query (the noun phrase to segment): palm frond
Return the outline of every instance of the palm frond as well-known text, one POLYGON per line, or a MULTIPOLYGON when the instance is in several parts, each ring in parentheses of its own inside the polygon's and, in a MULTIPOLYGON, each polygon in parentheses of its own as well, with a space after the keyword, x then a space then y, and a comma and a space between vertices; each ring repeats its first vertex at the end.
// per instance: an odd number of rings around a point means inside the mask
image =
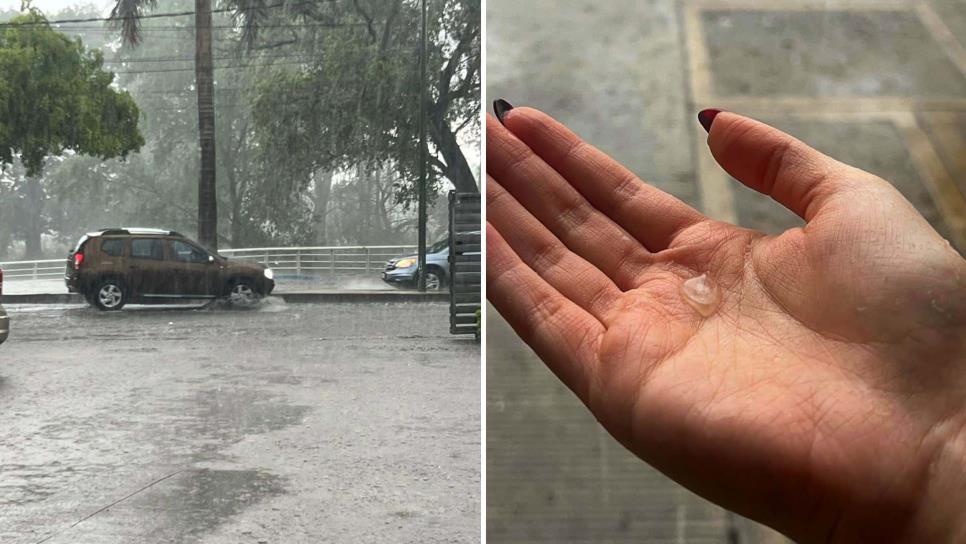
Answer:
POLYGON ((123 39, 131 45, 137 45, 140 41, 141 17, 146 10, 156 7, 158 0, 117 0, 110 14, 110 24, 115 28, 120 28, 123 39))
POLYGON ((232 21, 235 25, 240 25, 242 29, 242 36, 243 42, 247 48, 251 48, 255 42, 260 24, 268 18, 269 14, 267 8, 267 4, 265 0, 228 0, 226 3, 228 7, 233 8, 232 21))

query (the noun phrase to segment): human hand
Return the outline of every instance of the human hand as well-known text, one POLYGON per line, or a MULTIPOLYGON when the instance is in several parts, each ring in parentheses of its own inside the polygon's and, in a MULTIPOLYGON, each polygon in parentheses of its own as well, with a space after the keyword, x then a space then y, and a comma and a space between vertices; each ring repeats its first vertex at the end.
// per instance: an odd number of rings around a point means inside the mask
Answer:
POLYGON ((720 112, 711 125, 708 144, 717 161, 739 181, 773 198, 806 220, 806 226, 772 236, 710 219, 648 184, 538 110, 519 108, 506 112, 502 123, 487 117, 487 291, 489 300, 562 381, 569 386, 613 435, 635 454, 697 493, 804 542, 966 541, 966 263, 890 184, 866 172, 839 163, 774 128, 732 113, 720 112))

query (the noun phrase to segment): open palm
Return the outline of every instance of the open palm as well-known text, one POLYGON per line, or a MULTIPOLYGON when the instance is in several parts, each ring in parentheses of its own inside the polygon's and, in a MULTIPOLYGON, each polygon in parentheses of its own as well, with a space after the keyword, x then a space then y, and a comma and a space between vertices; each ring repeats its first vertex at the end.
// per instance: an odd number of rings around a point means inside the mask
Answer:
POLYGON ((887 541, 953 537, 966 493, 966 321, 966 263, 887 182, 833 160, 769 126, 735 114, 721 113, 713 120, 708 143, 716 159, 735 178, 780 202, 806 220, 806 225, 773 237, 713 220, 644 182, 547 116, 528 107, 508 111, 502 122, 487 119, 487 296, 520 335, 623 444, 645 460, 698 493, 803 541, 887 541), (711 290, 688 296, 697 283, 711 290))

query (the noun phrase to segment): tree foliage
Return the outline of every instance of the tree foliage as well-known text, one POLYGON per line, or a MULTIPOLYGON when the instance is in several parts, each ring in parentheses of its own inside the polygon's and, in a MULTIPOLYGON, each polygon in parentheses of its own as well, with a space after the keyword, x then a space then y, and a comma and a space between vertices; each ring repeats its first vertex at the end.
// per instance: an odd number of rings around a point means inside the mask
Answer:
MULTIPOLYGON (((396 193, 401 202, 413 201, 418 168, 419 56, 419 2, 407 0, 355 0, 351 2, 321 4, 282 16, 282 21, 303 25, 295 29, 258 32, 254 47, 281 44, 287 49, 301 53, 308 60, 304 65, 289 69, 280 68, 262 76, 257 85, 255 117, 264 154, 298 179, 306 179, 309 172, 366 165, 372 169, 390 163, 401 176, 396 193)), ((480 103, 480 2, 464 0, 429 0, 427 73, 429 85, 426 108, 431 149, 431 187, 437 190, 444 176, 460 191, 477 191, 476 179, 458 142, 463 131, 477 138, 480 103)), ((264 15, 258 22, 268 29, 277 21, 264 15)), ((281 189, 298 190, 298 185, 281 189)))
POLYGON ((10 165, 18 155, 25 168, 27 176, 36 176, 42 171, 45 159, 69 151, 103 158, 125 157, 145 144, 138 130, 139 110, 129 93, 111 88, 114 75, 103 69, 103 56, 99 50, 87 50, 79 40, 71 40, 48 26, 44 17, 38 13, 30 13, 15 18, 0 30, 0 163, 10 165))
MULTIPOLYGON (((417 72, 418 4, 412 0, 401 1, 393 24, 386 26, 393 0, 367 0, 311 3, 293 0, 283 8, 263 8, 256 22, 254 10, 238 8, 232 13, 215 13, 214 36, 219 242, 232 247, 283 245, 374 244, 414 243, 416 230, 415 213, 404 204, 411 198, 415 174, 416 114, 417 72), (369 24, 379 37, 381 29, 390 28, 385 61, 375 62, 369 24), (245 30, 249 16, 257 23, 249 42, 245 30), (374 104, 383 104, 385 112, 372 111, 374 104), (365 125, 352 127, 356 118, 365 125)), ((19 160, 0 174, 0 260, 21 257, 23 244, 38 231, 47 233, 46 255, 57 256, 85 230, 110 225, 142 225, 193 231, 197 222, 198 122, 194 66, 195 42, 192 16, 142 19, 139 46, 123 45, 116 27, 91 24, 62 26, 67 39, 103 48, 103 66, 116 73, 113 85, 131 94, 141 113, 137 127, 146 141, 140 151, 122 160, 83 156, 69 151, 49 160, 30 188, 19 160), (32 213, 41 199, 42 213, 32 213)), ((452 88, 477 89, 464 99, 459 92, 448 108, 448 124, 465 148, 478 147, 479 86, 477 69, 463 70, 473 63, 466 54, 452 76, 452 88)), ((442 0, 430 0, 430 99, 438 104, 438 76, 457 43, 438 30, 445 24, 458 29, 457 21, 469 14, 442 13, 442 0)), ((444 204, 430 207, 429 237, 433 241, 446 231, 445 197, 430 189, 430 199, 444 204)), ((430 140, 435 186, 445 192, 442 151, 430 140)), ((50 19, 101 17, 101 8, 90 6, 59 13, 50 19)), ((191 12, 194 0, 167 0, 156 7, 165 12, 191 12)), ((467 46, 478 62, 479 44, 467 46)), ((217 7, 241 6, 239 0, 217 7)))

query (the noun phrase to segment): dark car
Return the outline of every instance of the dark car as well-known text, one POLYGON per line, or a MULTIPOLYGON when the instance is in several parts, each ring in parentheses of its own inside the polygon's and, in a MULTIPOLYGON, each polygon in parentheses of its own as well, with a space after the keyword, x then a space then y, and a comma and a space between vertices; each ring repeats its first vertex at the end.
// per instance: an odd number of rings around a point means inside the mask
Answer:
MULTIPOLYGON (((1 304, 0 307, 0 345, 8 338, 9 332, 9 318, 1 304)), ((3 271, 0 267, 0 295, 2 295, 3 279, 3 271)))
POLYGON ((230 260, 213 252, 207 251, 199 244, 174 231, 142 228, 111 228, 88 233, 82 237, 67 259, 66 283, 69 291, 82 294, 90 304, 102 310, 118 310, 129 302, 150 303, 164 303, 179 299, 202 299, 227 298, 234 303, 248 304, 272 292, 274 287, 273 272, 261 264, 230 260))
MULTIPOLYGON (((438 290, 445 286, 449 275, 449 238, 443 238, 427 248, 426 263, 426 289, 431 290, 438 290)), ((416 287, 418 279, 417 272, 418 268, 417 263, 418 257, 414 255, 407 255, 389 260, 382 275, 383 281, 392 285, 408 287, 416 287)))

